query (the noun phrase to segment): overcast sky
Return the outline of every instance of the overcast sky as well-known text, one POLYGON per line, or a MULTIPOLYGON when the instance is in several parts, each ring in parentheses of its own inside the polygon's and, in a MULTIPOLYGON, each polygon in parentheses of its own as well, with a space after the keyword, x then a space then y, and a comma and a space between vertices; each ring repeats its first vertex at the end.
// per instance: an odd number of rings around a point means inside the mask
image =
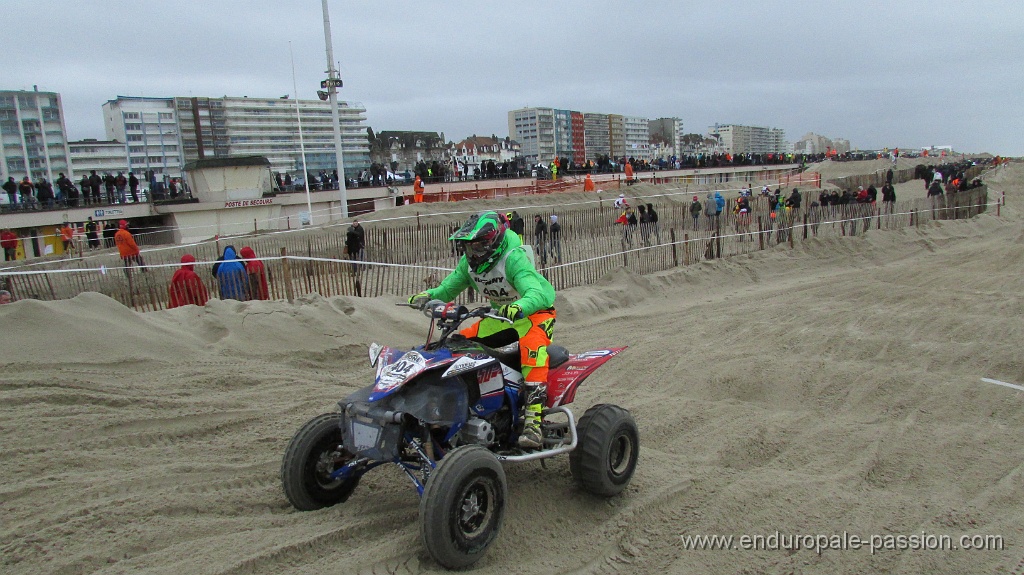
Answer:
MULTIPOLYGON (((328 0, 335 56, 344 78, 341 99, 364 104, 372 129, 437 131, 454 141, 473 134, 508 136, 507 111, 521 107, 538 106, 648 117, 680 117, 687 132, 704 133, 715 122, 783 128, 790 142, 809 132, 849 140, 855 149, 950 145, 960 151, 1024 156, 1024 4, 1019 0, 968 2, 943 0, 695 2, 687 0, 625 2, 589 1, 378 1, 328 0)), ((224 96, 276 97, 294 93, 289 47, 291 41, 300 98, 314 99, 326 66, 322 5, 319 0, 1 0, 5 34, 0 51, 0 89, 38 89, 61 92, 70 139, 105 138, 100 105, 117 96, 224 96)))

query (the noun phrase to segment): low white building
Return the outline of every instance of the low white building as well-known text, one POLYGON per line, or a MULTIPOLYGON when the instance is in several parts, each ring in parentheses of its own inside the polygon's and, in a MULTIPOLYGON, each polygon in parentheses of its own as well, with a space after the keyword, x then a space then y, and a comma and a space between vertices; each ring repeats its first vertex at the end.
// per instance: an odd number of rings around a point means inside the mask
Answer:
POLYGON ((126 145, 121 141, 109 140, 83 139, 83 140, 69 142, 73 170, 78 179, 94 170, 100 176, 109 173, 115 175, 121 171, 126 177, 129 172, 126 145))
POLYGON ((516 141, 509 138, 502 139, 494 137, 485 137, 471 136, 454 145, 449 151, 449 156, 459 163, 460 167, 465 165, 468 177, 474 175, 479 166, 482 162, 493 161, 498 164, 508 161, 513 161, 520 156, 520 146, 516 141))

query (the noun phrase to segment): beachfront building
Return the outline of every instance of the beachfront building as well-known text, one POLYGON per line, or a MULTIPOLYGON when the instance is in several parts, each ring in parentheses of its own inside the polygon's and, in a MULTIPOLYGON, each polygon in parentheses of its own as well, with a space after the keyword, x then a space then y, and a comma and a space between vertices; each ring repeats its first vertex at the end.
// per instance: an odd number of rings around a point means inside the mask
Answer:
POLYGON ((848 140, 842 139, 835 140, 810 132, 793 144, 793 152, 800 154, 818 154, 827 153, 833 149, 840 154, 846 153, 850 151, 850 145, 848 140))
MULTIPOLYGON (((221 98, 179 97, 173 98, 183 162, 232 156, 264 156, 269 160, 271 172, 298 173, 302 171, 302 159, 300 150, 298 113, 300 114, 308 170, 312 172, 323 170, 330 172, 336 169, 334 135, 330 103, 318 100, 298 100, 298 111, 296 101, 289 98, 255 98, 226 96, 221 98)), ((355 102, 339 102, 339 115, 341 127, 343 158, 347 178, 353 178, 370 166, 366 126, 365 107, 355 102)))
POLYGON ((508 137, 501 139, 495 136, 487 137, 481 137, 473 135, 452 146, 448 152, 450 157, 466 168, 468 176, 472 176, 482 163, 492 161, 496 164, 507 162, 514 162, 520 155, 520 144, 508 137))
POLYGON ((708 135, 718 140, 723 149, 728 153, 733 154, 753 153, 757 154, 764 153, 784 153, 787 147, 784 138, 784 130, 775 128, 748 126, 730 124, 724 125, 716 124, 708 129, 708 135))
POLYGON ((660 118, 648 121, 648 131, 652 144, 661 146, 658 151, 651 154, 656 158, 662 157, 679 156, 683 154, 683 141, 685 134, 682 120, 678 118, 660 118))
POLYGON ((132 171, 148 182, 148 176, 151 172, 158 181, 181 177, 183 165, 181 144, 177 117, 173 98, 156 98, 120 96, 102 105, 106 137, 111 141, 125 143, 124 172, 132 171))
POLYGON ((509 137, 520 144, 522 157, 529 163, 548 163, 556 157, 565 158, 581 164, 586 156, 584 126, 584 115, 576 111, 550 108, 525 108, 508 112, 509 137))
POLYGON ((130 170, 127 160, 127 146, 122 141, 109 140, 83 139, 83 140, 69 142, 71 160, 73 171, 79 179, 93 171, 102 176, 107 173, 114 175, 121 171, 126 177, 130 170))
POLYGON ((397 173, 414 172, 418 163, 423 162, 429 165, 433 162, 448 163, 448 151, 443 132, 413 131, 384 131, 374 134, 371 128, 368 132, 370 147, 370 161, 385 166, 397 173))
POLYGON ((521 143, 521 151, 524 158, 529 163, 549 162, 556 156, 555 137, 555 110, 551 108, 538 108, 534 107, 515 110, 508 112, 509 137, 521 143))
POLYGON ((584 113, 584 133, 586 160, 591 160, 596 161, 600 156, 611 157, 611 149, 609 119, 609 115, 596 113, 584 113))
POLYGON ((624 134, 624 141, 626 157, 631 157, 635 159, 650 162, 653 158, 650 142, 649 120, 646 118, 639 117, 623 116, 624 134))
POLYGON ((41 92, 36 88, 31 91, 0 91, 0 180, 6 181, 9 176, 19 180, 28 175, 33 182, 45 178, 52 182, 62 173, 73 178, 72 168, 60 93, 53 92, 41 92))

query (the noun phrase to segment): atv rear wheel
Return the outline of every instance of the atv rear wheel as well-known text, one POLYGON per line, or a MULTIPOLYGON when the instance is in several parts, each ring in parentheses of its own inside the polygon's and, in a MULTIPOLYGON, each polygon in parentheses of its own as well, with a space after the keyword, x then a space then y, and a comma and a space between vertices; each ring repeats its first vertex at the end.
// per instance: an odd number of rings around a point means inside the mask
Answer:
POLYGON ((578 439, 577 447, 570 453, 570 470, 573 477, 582 488, 596 495, 608 497, 616 495, 627 487, 635 470, 639 451, 639 438, 636 423, 628 411, 618 406, 609 404, 600 404, 589 408, 581 418, 577 427, 578 439))
POLYGON ((281 478, 284 492, 290 503, 298 510, 307 511, 328 507, 346 501, 358 484, 360 476, 355 475, 345 479, 331 479, 330 474, 353 459, 353 455, 344 448, 340 423, 341 413, 327 413, 314 418, 301 427, 289 443, 282 461, 281 478))
POLYGON ((503 468, 491 452, 479 445, 469 445, 454 449, 444 456, 432 473, 425 487, 420 504, 421 536, 427 550, 433 559, 446 568, 455 569, 467 567, 480 559, 487 548, 495 540, 503 521, 507 496, 507 484, 503 468))

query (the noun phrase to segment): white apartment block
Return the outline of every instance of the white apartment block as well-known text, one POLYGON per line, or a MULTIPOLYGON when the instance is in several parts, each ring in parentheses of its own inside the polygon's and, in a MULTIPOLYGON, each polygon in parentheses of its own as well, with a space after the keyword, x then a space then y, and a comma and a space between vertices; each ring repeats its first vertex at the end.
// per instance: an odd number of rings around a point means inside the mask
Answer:
POLYGON ((9 176, 19 180, 28 175, 33 182, 43 177, 52 182, 62 173, 73 178, 60 93, 34 91, 0 91, 0 180, 6 181, 9 176))
MULTIPOLYGON (((311 172, 336 169, 333 121, 329 102, 314 100, 275 99, 239 97, 205 98, 175 97, 174 103, 184 161, 227 156, 265 156, 270 162, 272 172, 302 172, 302 162, 299 137, 299 115, 301 115, 302 135, 306 152, 306 163, 311 172)), ((369 144, 367 139, 365 109, 361 104, 353 102, 338 102, 344 166, 348 178, 356 177, 361 171, 369 168, 369 144)))
POLYGON ((735 125, 724 125, 716 124, 708 129, 709 136, 717 138, 725 151, 731 154, 756 153, 785 153, 787 146, 784 137, 784 130, 775 128, 735 125))
POLYGON ((106 136, 111 141, 122 142, 125 146, 124 169, 135 173, 144 181, 148 181, 147 175, 151 172, 160 180, 169 177, 177 178, 182 176, 183 161, 177 119, 172 98, 152 98, 119 96, 114 100, 110 100, 102 106, 106 136))
POLYGON ((520 144, 522 155, 528 163, 548 162, 556 156, 555 110, 551 108, 524 108, 508 112, 509 136, 520 144))
POLYGON ((623 119, 624 123, 624 129, 625 149, 626 157, 632 157, 637 160, 644 160, 650 162, 653 158, 650 142, 649 120, 645 118, 625 116, 623 119))
MULTIPOLYGON (((84 175, 89 175, 93 170, 100 176, 108 173, 115 175, 121 171, 126 177, 131 170, 128 165, 127 158, 127 146, 122 141, 110 140, 85 139, 69 142, 73 170, 77 177, 76 183, 84 175)), ((136 167, 136 173, 140 180, 145 180, 140 173, 136 167)))

